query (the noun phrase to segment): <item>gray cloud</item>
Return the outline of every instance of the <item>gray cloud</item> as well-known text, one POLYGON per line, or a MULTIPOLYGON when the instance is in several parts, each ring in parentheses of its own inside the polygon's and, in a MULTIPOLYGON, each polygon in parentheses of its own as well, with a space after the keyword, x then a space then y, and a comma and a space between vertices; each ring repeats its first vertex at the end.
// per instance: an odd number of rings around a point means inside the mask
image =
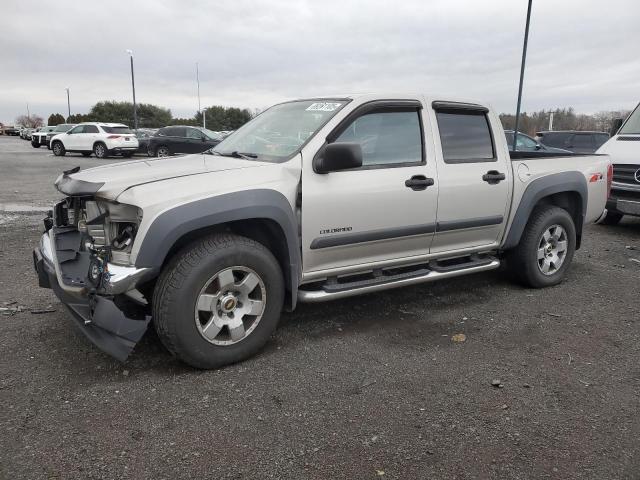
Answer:
MULTIPOLYGON (((97 100, 131 100, 127 48, 135 50, 137 101, 167 106, 177 115, 192 115, 197 108, 194 62, 199 62, 202 103, 261 108, 287 98, 350 92, 407 91, 471 97, 491 102, 499 111, 514 111, 527 0, 446 1, 442 0, 365 1, 331 0, 236 0, 213 2, 157 1, 99 2, 3 0, 0 35, 0 120, 11 121, 25 110, 28 101, 32 112, 45 116, 55 112, 66 113, 65 86, 71 86, 72 112, 86 112, 97 100)), ((640 71, 637 47, 640 43, 640 4, 635 0, 534 1, 523 107, 528 110, 570 105, 583 112, 634 106, 640 99, 637 87, 640 71)))

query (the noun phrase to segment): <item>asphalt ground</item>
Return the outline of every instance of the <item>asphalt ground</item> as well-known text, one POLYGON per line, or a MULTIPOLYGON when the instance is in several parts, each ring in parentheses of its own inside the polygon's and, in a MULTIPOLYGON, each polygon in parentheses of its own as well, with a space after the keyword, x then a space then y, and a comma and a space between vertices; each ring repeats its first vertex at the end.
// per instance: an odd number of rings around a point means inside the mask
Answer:
POLYGON ((302 305, 292 314, 284 314, 279 328, 263 352, 248 361, 215 371, 196 371, 181 364, 166 352, 153 332, 149 332, 123 365, 94 348, 75 327, 51 291, 38 288, 30 254, 41 233, 41 211, 59 197, 51 183, 63 169, 109 163, 72 154, 60 159, 17 138, 0 137, 0 309, 0 389, 0 478, 121 479, 232 478, 351 479, 520 478, 589 479, 640 478, 640 346, 640 220, 626 219, 617 227, 589 226, 565 283, 545 290, 528 290, 513 284, 499 271, 324 304, 302 305), (460 332, 466 336, 465 342, 453 341, 460 332))

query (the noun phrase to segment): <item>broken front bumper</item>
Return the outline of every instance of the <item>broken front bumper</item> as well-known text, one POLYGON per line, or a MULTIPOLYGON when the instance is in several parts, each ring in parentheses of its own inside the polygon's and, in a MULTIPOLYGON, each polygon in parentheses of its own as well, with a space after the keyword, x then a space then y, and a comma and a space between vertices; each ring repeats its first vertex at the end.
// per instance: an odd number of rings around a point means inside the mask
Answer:
MULTIPOLYGON (((137 283, 147 275, 150 269, 142 269, 107 264, 106 275, 103 285, 103 293, 98 293, 85 278, 76 277, 70 282, 68 273, 64 275, 57 257, 57 250, 65 253, 67 259, 61 259, 62 264, 70 257, 68 249, 60 249, 69 245, 57 245, 54 230, 52 229, 42 235, 39 246, 33 252, 34 266, 38 276, 39 286, 46 288, 51 288, 59 299, 71 313, 76 325, 101 350, 121 361, 125 360, 146 330, 151 317, 144 315, 140 318, 128 318, 115 302, 116 297, 134 289, 137 283)), ((87 268, 84 272, 89 273, 87 268)))

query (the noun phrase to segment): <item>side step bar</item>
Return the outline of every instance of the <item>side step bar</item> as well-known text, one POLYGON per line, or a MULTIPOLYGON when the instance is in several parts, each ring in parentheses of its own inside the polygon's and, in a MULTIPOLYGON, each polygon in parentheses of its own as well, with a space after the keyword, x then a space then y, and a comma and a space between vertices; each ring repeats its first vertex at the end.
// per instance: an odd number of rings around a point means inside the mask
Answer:
POLYGON ((482 262, 472 262, 470 266, 461 266, 456 269, 449 268, 438 271, 424 268, 413 272, 388 277, 381 281, 377 279, 367 280, 342 284, 337 289, 335 284, 316 290, 298 289, 298 301, 312 303, 339 299, 364 294, 439 280, 496 269, 500 266, 500 260, 493 258, 482 262))

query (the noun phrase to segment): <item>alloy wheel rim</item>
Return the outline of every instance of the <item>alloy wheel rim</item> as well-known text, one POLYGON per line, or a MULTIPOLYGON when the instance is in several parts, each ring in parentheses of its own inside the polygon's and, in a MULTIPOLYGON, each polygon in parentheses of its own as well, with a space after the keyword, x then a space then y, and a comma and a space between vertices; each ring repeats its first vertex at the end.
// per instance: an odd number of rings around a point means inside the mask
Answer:
POLYGON ((262 318, 266 304, 266 289, 263 281, 255 271, 247 267, 241 266, 232 266, 219 271, 207 281, 196 298, 195 311, 195 321, 197 329, 203 338, 212 344, 226 346, 235 344, 247 338, 257 326, 262 318))
POLYGON ((96 156, 101 157, 102 157, 104 153, 104 148, 101 146, 103 145, 97 145, 96 148, 96 156))
POLYGON ((539 270, 545 275, 549 276, 555 274, 562 266, 565 260, 568 246, 567 238, 567 234, 565 230, 562 226, 556 224, 549 227, 544 231, 538 244, 537 253, 537 261, 539 270))
POLYGON ((158 155, 159 157, 163 157, 168 156, 168 150, 165 148, 160 148, 158 151, 158 155))

